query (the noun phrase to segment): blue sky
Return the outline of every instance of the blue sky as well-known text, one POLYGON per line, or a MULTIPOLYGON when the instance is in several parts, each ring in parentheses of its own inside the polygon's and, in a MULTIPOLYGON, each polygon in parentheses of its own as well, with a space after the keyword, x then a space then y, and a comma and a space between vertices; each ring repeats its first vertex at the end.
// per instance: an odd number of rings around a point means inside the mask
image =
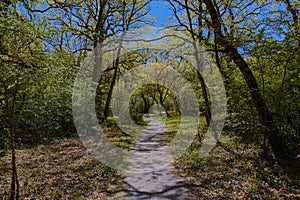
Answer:
POLYGON ((151 9, 150 14, 151 16, 155 16, 156 18, 155 22, 155 26, 159 26, 162 27, 168 20, 173 13, 172 12, 172 11, 168 5, 166 1, 162 0, 154 0, 156 1, 152 1, 149 5, 151 9))

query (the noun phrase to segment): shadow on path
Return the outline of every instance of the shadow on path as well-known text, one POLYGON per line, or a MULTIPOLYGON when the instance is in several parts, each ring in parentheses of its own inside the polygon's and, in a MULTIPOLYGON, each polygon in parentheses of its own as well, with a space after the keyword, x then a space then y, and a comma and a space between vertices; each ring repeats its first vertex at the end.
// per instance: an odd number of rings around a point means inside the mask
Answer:
POLYGON ((163 144, 162 137, 164 129, 164 125, 160 122, 147 118, 143 118, 148 124, 147 129, 143 132, 137 141, 134 150, 131 152, 130 165, 129 169, 126 173, 126 177, 124 181, 126 191, 126 199, 134 200, 137 199, 188 199, 198 199, 192 195, 188 189, 192 187, 192 185, 187 184, 185 179, 174 174, 175 169, 172 165, 173 158, 169 154, 165 145, 163 144))

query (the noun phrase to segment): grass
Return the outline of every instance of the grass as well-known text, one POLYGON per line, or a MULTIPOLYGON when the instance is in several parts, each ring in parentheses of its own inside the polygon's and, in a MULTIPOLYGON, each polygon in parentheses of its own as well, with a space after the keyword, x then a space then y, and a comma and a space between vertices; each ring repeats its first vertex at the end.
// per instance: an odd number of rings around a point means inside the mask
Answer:
POLYGON ((117 146, 123 148, 121 149, 131 150, 133 147, 135 143, 135 138, 131 136, 127 135, 123 135, 121 136, 115 136, 110 138, 110 141, 117 146))
POLYGON ((181 118, 179 117, 169 117, 166 119, 165 126, 164 139, 167 143, 171 142, 171 141, 175 136, 180 126, 181 118))
MULTIPOLYGON (((176 135, 178 130, 179 130, 181 121, 181 117, 168 117, 165 121, 165 125, 166 129, 164 134, 164 138, 167 143, 171 142, 171 141, 175 136, 176 135)), ((199 119, 199 133, 205 133, 207 128, 206 125, 205 121, 205 117, 203 116, 202 115, 199 119)), ((200 135, 203 136, 203 134, 200 135)))
MULTIPOLYGON (((123 149, 130 150, 134 147, 136 138, 135 137, 130 135, 131 132, 134 131, 130 125, 124 125, 123 123, 123 126, 126 130, 127 133, 123 132, 117 125, 115 122, 116 118, 117 117, 108 117, 108 122, 109 126, 104 129, 104 132, 111 142, 117 146, 123 149)), ((138 120, 138 125, 142 127, 147 125, 147 123, 142 120, 138 120)))

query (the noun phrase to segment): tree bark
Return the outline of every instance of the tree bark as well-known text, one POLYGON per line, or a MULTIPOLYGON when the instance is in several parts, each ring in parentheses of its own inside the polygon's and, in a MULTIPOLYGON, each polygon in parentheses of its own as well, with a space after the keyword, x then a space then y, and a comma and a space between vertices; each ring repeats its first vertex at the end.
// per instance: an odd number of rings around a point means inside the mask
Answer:
POLYGON ((10 200, 15 200, 19 199, 19 183, 18 179, 16 162, 15 147, 15 132, 14 115, 14 111, 16 98, 18 89, 18 85, 17 85, 15 90, 13 93, 13 98, 11 104, 11 108, 10 106, 9 97, 9 93, 7 84, 3 80, 1 81, 4 87, 5 104, 6 112, 7 117, 9 122, 10 142, 11 149, 12 163, 11 161, 12 169, 11 189, 10 194, 10 200))
POLYGON ((114 72, 111 84, 109 90, 106 100, 104 112, 104 120, 106 121, 108 117, 109 113, 109 108, 112 96, 113 88, 115 84, 117 76, 118 69, 119 59, 118 57, 114 63, 115 67, 114 65, 114 72))
POLYGON ((14 128, 15 130, 14 124, 11 119, 10 122, 10 141, 11 145, 12 161, 12 176, 11 187, 10 200, 15 200, 19 199, 19 184, 17 172, 16 160, 15 149, 15 141, 14 135, 15 133, 14 128))
MULTIPOLYGON (((211 112, 209 103, 209 99, 206 86, 204 79, 200 73, 202 71, 202 67, 201 63, 202 61, 200 57, 200 53, 198 48, 196 42, 202 43, 203 30, 202 17, 203 16, 198 16, 198 29, 199 33, 198 34, 198 38, 197 35, 193 29, 193 25, 190 12, 188 8, 188 4, 187 0, 185 0, 185 8, 187 12, 187 15, 189 23, 189 29, 193 39, 194 43, 193 45, 195 50, 195 55, 197 63, 197 76, 201 86, 202 95, 203 95, 205 106, 205 119, 206 117, 207 126, 210 126, 211 120, 211 112)), ((203 11, 202 0, 198 0, 199 8, 199 14, 202 14, 203 11)))
POLYGON ((271 114, 267 107, 267 106, 261 94, 259 87, 255 78, 252 72, 247 63, 239 53, 236 47, 234 47, 226 37, 222 33, 222 25, 221 18, 212 1, 210 0, 204 0, 211 18, 214 32, 215 36, 215 40, 217 44, 223 47, 223 52, 229 56, 234 62, 241 72, 245 80, 248 87, 257 112, 260 118, 261 123, 266 127, 267 131, 270 135, 270 138, 269 138, 272 149, 275 156, 279 161, 287 158, 289 151, 288 147, 285 145, 277 127, 274 122, 271 114))
MULTIPOLYGON (((202 69, 199 68, 202 66, 199 66, 200 62, 201 61, 197 60, 198 70, 197 75, 200 82, 202 93, 204 99, 205 105, 205 114, 207 125, 208 126, 210 125, 211 119, 211 112, 209 103, 209 99, 208 94, 206 89, 206 85, 204 79, 200 73, 198 72, 202 69)), ((198 40, 200 44, 202 43, 203 31, 203 29, 202 16, 199 16, 198 17, 198 32, 199 30, 198 36, 198 40)), ((203 11, 203 5, 202 7, 203 0, 198 0, 199 8, 199 14, 201 14, 202 15, 203 11)), ((193 36, 195 40, 195 38, 197 37, 193 36)), ((198 56, 197 59, 199 59, 198 56)), ((197 56, 200 54, 196 55, 197 56)))

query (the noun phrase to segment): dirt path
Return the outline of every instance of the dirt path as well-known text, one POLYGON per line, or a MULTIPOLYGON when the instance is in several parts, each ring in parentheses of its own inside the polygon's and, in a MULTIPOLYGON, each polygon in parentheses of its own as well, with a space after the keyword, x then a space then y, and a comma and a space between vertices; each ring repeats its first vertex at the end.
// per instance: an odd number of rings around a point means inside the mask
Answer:
POLYGON ((165 146, 161 140, 164 128, 163 124, 157 121, 146 118, 144 119, 148 122, 148 126, 136 143, 136 145, 131 155, 130 164, 131 164, 124 181, 127 195, 126 199, 134 200, 147 199, 197 199, 193 196, 191 194, 187 188, 187 185, 184 179, 174 174, 174 168, 171 163, 173 159, 169 155, 165 146))

